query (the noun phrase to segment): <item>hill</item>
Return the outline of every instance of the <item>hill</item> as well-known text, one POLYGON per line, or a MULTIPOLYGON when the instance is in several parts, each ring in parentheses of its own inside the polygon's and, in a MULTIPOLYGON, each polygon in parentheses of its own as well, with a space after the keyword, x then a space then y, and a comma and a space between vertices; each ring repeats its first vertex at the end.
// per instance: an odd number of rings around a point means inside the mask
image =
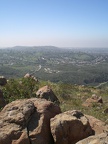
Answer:
POLYGON ((105 114, 104 111, 107 107, 108 109, 108 86, 107 86, 100 88, 91 86, 77 85, 68 84, 60 82, 61 83, 53 83, 49 81, 41 81, 37 82, 32 78, 21 78, 19 79, 10 79, 6 85, 5 86, 1 86, 0 88, 3 92, 4 97, 6 102, 9 103, 17 99, 22 99, 26 98, 37 97, 36 93, 38 89, 46 85, 50 87, 59 100, 62 112, 69 110, 80 110, 86 114, 88 114, 96 117, 97 118, 102 120, 105 121, 108 119, 106 112, 105 114), (83 104, 88 98, 91 99, 91 98, 94 94, 96 98, 101 96, 102 100, 102 103, 101 103, 100 99, 98 104, 98 98, 95 102, 93 99, 92 103, 93 105, 89 104, 91 105, 84 107, 83 104))
POLYGON ((0 75, 3 75, 8 78, 12 78, 10 77, 17 78, 21 77, 26 73, 34 73, 37 78, 44 80, 49 80, 53 82, 59 82, 61 81, 67 83, 85 85, 98 85, 101 83, 108 81, 108 49, 92 48, 93 49, 87 48, 89 49, 83 48, 79 48, 81 49, 75 48, 59 48, 52 46, 37 46, 39 47, 33 46, 34 47, 15 46, 17 47, 10 48, 0 49, 0 75))
POLYGON ((28 143, 44 144, 42 143, 48 144, 52 144, 56 143, 58 144, 62 143, 67 144, 76 144, 77 141, 80 144, 84 142, 86 143, 90 142, 90 143, 94 142, 102 144, 106 143, 108 140, 108 86, 103 84, 102 87, 98 87, 79 85, 75 85, 63 83, 62 82, 58 83, 53 83, 49 81, 39 81, 32 75, 26 74, 25 78, 15 79, 9 79, 4 85, 0 86, 0 107, 1 105, 0 118, 1 123, 0 132, 1 130, 0 137, 0 144, 6 144, 4 143, 13 144, 28 143))

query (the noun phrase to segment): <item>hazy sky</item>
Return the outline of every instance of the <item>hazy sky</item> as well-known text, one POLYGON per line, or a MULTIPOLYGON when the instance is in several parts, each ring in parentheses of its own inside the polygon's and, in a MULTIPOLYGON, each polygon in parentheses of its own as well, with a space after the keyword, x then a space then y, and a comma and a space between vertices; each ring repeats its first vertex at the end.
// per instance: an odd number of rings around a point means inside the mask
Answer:
POLYGON ((50 45, 62 47, 108 47, 108 0, 0 0, 0 47, 12 46, 19 45, 33 46, 34 45, 38 46, 41 45, 50 45))

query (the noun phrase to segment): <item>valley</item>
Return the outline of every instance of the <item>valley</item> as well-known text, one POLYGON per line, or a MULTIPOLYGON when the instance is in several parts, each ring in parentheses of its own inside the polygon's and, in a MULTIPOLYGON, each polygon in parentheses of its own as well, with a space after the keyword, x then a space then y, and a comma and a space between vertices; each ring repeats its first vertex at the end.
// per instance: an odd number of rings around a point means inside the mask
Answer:
POLYGON ((27 73, 28 73, 32 74, 40 79, 47 80, 49 80, 53 82, 59 82, 61 81, 66 83, 90 85, 97 85, 104 82, 108 81, 108 50, 104 48, 104 49, 95 48, 93 49, 86 48, 88 49, 80 48, 81 49, 75 48, 59 48, 51 46, 35 47, 24 47, 18 46, 16 47, 10 48, 0 49, 0 75, 3 75, 8 78, 13 77, 15 78, 22 77, 27 73))

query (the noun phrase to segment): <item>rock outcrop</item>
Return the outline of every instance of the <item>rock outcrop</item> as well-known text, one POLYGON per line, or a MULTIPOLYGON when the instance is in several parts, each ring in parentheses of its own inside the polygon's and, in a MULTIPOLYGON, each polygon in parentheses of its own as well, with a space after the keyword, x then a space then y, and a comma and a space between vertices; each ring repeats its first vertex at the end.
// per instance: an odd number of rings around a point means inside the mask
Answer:
POLYGON ((26 74, 25 74, 24 78, 30 78, 32 76, 28 73, 26 74))
POLYGON ((2 86, 6 85, 7 81, 7 80, 4 76, 0 76, 0 85, 2 86))
POLYGON ((94 103, 95 104, 103 104, 103 101, 100 95, 100 97, 96 96, 98 95, 93 94, 92 97, 87 99, 82 105, 86 107, 92 107, 94 103))
POLYGON ((108 125, 105 125, 105 123, 91 116, 87 115, 85 115, 79 111, 75 110, 69 111, 62 113, 59 107, 53 103, 44 99, 36 98, 32 98, 30 99, 16 100, 6 105, 0 113, 0 144, 77 144, 108 144, 108 125), (93 135, 95 136, 90 136, 93 135))
POLYGON ((95 134, 96 136, 96 134, 100 134, 108 131, 108 125, 104 124, 106 123, 100 120, 95 118, 95 117, 88 115, 86 115, 86 116, 89 121, 90 125, 93 130, 95 134))
POLYGON ((17 100, 12 102, 4 107, 2 111, 0 113, 0 144, 53 144, 53 140, 50 129, 50 119, 54 117, 55 115, 60 113, 61 112, 59 107, 51 102, 43 99, 31 98, 32 99, 17 100))
POLYGON ((34 80, 36 81, 34 82, 38 82, 38 79, 34 76, 28 73, 23 77, 26 78, 30 78, 34 80))
POLYGON ((106 133, 102 133, 94 136, 91 136, 87 138, 76 143, 77 144, 108 144, 108 134, 106 133))
POLYGON ((0 108, 4 107, 6 103, 4 99, 2 91, 0 89, 0 108))
POLYGON ((51 132, 54 139, 55 144, 74 144, 80 140, 85 138, 91 135, 93 135, 93 132, 88 120, 85 115, 83 115, 80 111, 76 111, 74 110, 72 111, 68 111, 55 116, 55 117, 50 120, 51 132))
POLYGON ((50 101, 55 103, 58 104, 60 103, 58 99, 52 90, 49 86, 45 86, 41 88, 36 92, 36 94, 39 98, 43 98, 50 101))

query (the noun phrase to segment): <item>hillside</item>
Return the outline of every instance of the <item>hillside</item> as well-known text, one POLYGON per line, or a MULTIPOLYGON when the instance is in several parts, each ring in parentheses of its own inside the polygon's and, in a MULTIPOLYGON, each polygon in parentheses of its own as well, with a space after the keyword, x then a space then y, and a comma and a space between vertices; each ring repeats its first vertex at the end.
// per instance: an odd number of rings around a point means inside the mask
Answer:
MULTIPOLYGON (((107 83, 101 87, 97 87, 80 85, 75 85, 63 83, 62 82, 58 83, 53 83, 49 81, 39 81, 32 75, 26 74, 23 78, 17 79, 10 79, 5 83, 1 82, 0 91, 0 132, 1 130, 0 137, 0 144, 7 144, 5 143, 12 144, 32 144, 30 143, 39 144, 61 144, 59 143, 68 144, 83 144, 84 141, 85 144, 95 142, 99 144, 103 144, 108 142, 108 88, 107 83)), ((0 80, 6 79, 3 76, 0 80)))
POLYGON ((103 88, 90 86, 78 85, 66 84, 61 82, 59 83, 53 83, 49 81, 41 81, 37 82, 34 80, 30 78, 21 78, 19 79, 10 79, 6 85, 5 86, 1 86, 0 88, 3 92, 4 97, 6 102, 9 103, 17 99, 22 99, 26 98, 37 97, 36 92, 38 89, 44 86, 48 85, 53 91, 55 95, 56 95, 60 102, 60 105, 62 112, 69 110, 80 110, 86 114, 88 114, 94 116, 99 119, 106 121, 108 118, 107 114, 103 112, 107 107, 108 109, 108 86, 102 87, 103 88), (92 97, 92 95, 96 95, 97 97, 101 97, 103 102, 101 103, 96 102, 95 104, 93 101, 93 104, 91 108, 83 106, 83 104, 87 99, 92 97))
POLYGON ((61 81, 67 83, 85 85, 99 85, 100 83, 107 82, 108 80, 108 49, 95 48, 89 49, 83 48, 77 49, 79 48, 59 48, 51 46, 30 47, 26 47, 16 46, 17 47, 10 48, 0 49, 0 75, 3 75, 8 78, 18 78, 22 77, 25 73, 32 73, 41 80, 49 80, 53 82, 59 82, 61 81))

